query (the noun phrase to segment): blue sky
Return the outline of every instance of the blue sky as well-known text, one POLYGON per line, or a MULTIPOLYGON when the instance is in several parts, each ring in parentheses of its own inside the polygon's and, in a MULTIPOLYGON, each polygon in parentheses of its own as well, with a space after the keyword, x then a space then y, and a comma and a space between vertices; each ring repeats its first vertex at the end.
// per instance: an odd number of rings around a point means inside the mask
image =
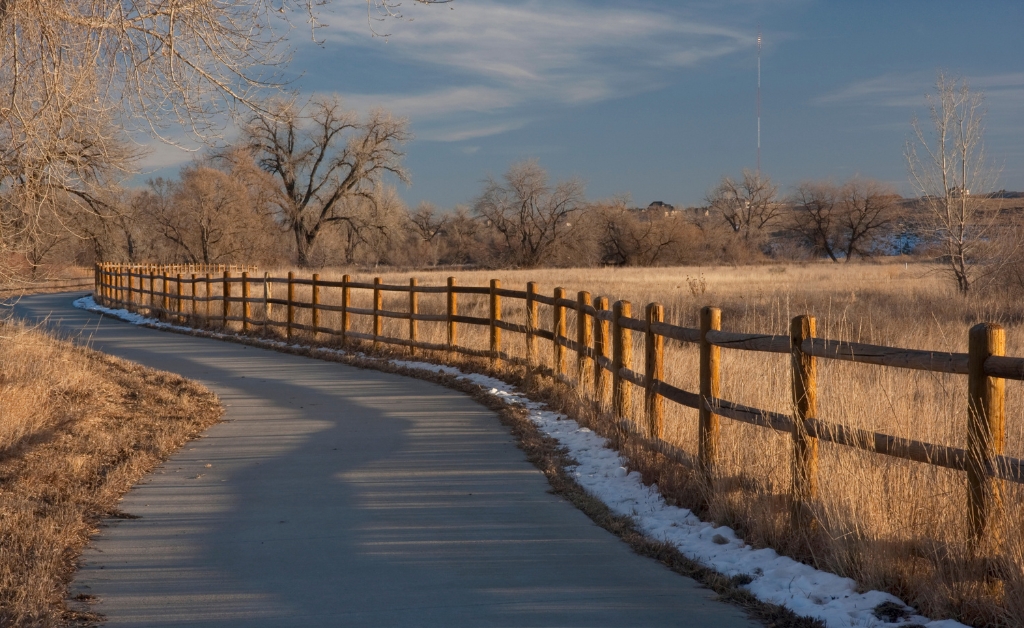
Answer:
MULTIPOLYGON (((303 94, 335 93, 359 111, 382 105, 408 118, 416 139, 407 145, 406 163, 413 183, 398 190, 411 206, 425 199, 445 208, 472 201, 486 175, 500 176, 514 161, 534 157, 555 177, 582 176, 592 199, 628 193, 637 205, 657 200, 696 205, 720 177, 756 165, 756 33, 762 29, 762 170, 788 190, 805 179, 845 179, 856 174, 892 183, 908 194, 903 149, 914 113, 926 118, 925 99, 939 69, 963 76, 987 97, 986 147, 990 161, 1002 169, 1000 188, 1024 189, 1024 2, 869 1, 847 2, 786 1, 652 2, 589 0, 525 1, 456 0, 450 5, 423 7, 406 1, 403 19, 371 24, 389 37, 373 37, 364 0, 335 0, 326 11, 317 46, 299 26, 294 33, 290 74, 303 94)), ((161 149, 151 163, 167 166, 177 158, 161 149)))

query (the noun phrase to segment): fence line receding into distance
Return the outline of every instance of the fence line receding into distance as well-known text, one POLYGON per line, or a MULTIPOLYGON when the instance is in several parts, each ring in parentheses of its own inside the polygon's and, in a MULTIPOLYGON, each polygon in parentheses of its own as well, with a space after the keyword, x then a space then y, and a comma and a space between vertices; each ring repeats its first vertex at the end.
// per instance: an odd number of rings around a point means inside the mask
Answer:
POLYGON ((230 267, 97 264, 95 271, 95 297, 101 305, 145 312, 168 320, 193 321, 226 327, 235 321, 246 334, 280 327, 290 341, 300 332, 336 336, 344 343, 357 341, 406 347, 412 356, 418 351, 451 352, 490 359, 495 366, 505 361, 569 383, 592 385, 596 401, 609 403, 621 435, 696 470, 709 487, 718 457, 720 417, 791 434, 793 465, 791 496, 793 526, 811 526, 812 518, 808 506, 817 495, 817 443, 821 441, 964 472, 967 483, 966 520, 976 540, 998 537, 992 515, 1000 509, 1005 482, 1024 483, 1024 460, 1005 456, 1004 379, 1024 380, 1024 358, 1005 356, 1005 331, 998 325, 984 322, 969 329, 969 353, 932 352, 817 338, 814 317, 804 315, 792 318, 789 336, 723 332, 719 308, 703 307, 698 329, 664 323, 664 307, 649 303, 636 318, 628 301, 609 302, 581 291, 571 300, 560 287, 551 296, 541 295, 532 281, 522 291, 503 288, 497 279, 488 286, 459 286, 454 277, 442 286, 420 286, 414 278, 407 285, 355 282, 346 274, 341 281, 324 281, 315 273, 310 278, 258 276, 255 266, 230 267), (817 414, 816 360, 829 359, 968 376, 968 396, 965 449, 918 441, 822 420, 817 414), (720 353, 721 349, 791 354, 792 416, 746 406, 719 398, 720 353), (699 346, 699 392, 691 392, 664 382, 662 376, 665 338, 699 346), (665 400, 699 411, 697 460, 664 440, 663 407, 665 400), (488 299, 487 317, 458 314, 459 295, 479 295, 488 299), (487 348, 459 345, 459 325, 487 327, 487 348), (502 298, 524 301, 525 325, 502 320, 502 298), (419 340, 419 322, 444 324, 447 338, 443 344, 419 340), (525 358, 502 350, 502 331, 524 335, 525 358), (443 297, 444 311, 421 313, 418 296, 431 293, 443 297), (384 319, 408 320, 408 337, 385 336, 383 330, 384 319), (407 308, 384 310, 384 292, 407 292, 407 308), (643 372, 633 369, 633 333, 643 334, 643 372), (630 417, 634 387, 643 393, 643 417, 637 422, 630 417), (353 290, 372 294, 371 308, 353 306, 353 290), (550 367, 539 358, 538 338, 552 346, 550 367), (370 333, 352 330, 353 316, 370 318, 370 333), (550 307, 551 330, 539 324, 539 305, 550 307), (326 312, 337 313, 340 327, 326 327, 321 323, 326 312), (576 353, 575 383, 567 372, 567 352, 576 353), (567 332, 567 310, 576 311, 576 334, 567 332), (274 305, 285 308, 285 320, 274 320, 270 314, 274 305), (296 299, 296 286, 309 287, 309 301, 296 299), (308 324, 295 320, 299 310, 309 311, 308 324), (274 297, 274 285, 284 285, 286 298, 274 297))

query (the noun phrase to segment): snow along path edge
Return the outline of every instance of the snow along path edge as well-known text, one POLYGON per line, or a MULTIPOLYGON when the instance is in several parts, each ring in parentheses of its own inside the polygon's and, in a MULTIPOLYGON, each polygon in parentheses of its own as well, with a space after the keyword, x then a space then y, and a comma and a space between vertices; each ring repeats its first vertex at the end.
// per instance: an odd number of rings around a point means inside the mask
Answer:
MULTIPOLYGON (((788 608, 798 615, 820 619, 830 628, 922 625, 931 628, 967 628, 964 624, 951 620, 932 621, 915 613, 893 624, 877 618, 872 611, 880 604, 889 602, 914 611, 893 595, 879 591, 857 592, 855 580, 819 570, 778 554, 770 548, 754 549, 737 536, 731 528, 702 521, 689 510, 667 504, 655 486, 644 486, 639 473, 626 471, 626 461, 614 450, 609 448, 607 440, 564 415, 547 409, 545 405, 531 400, 514 387, 498 379, 432 363, 391 359, 385 361, 402 368, 443 373, 478 385, 503 402, 525 408, 529 418, 543 434, 555 438, 579 465, 566 469, 585 490, 608 506, 613 513, 632 518, 638 530, 653 539, 671 544, 685 556, 728 577, 747 574, 753 581, 742 586, 759 600, 788 608)), ((121 309, 111 309, 96 304, 90 295, 74 301, 75 307, 117 318, 135 325, 192 333, 225 340, 235 335, 170 324, 121 309)), ((307 348, 302 345, 279 341, 247 338, 251 343, 272 348, 307 348)), ((325 354, 345 354, 369 357, 361 353, 322 348, 316 351, 325 354)))

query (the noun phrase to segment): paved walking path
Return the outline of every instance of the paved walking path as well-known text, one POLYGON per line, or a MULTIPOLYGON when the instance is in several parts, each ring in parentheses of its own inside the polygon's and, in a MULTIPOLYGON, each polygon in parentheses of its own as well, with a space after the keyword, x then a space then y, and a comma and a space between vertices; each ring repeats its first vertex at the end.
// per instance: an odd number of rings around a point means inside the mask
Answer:
POLYGON ((49 324, 105 352, 200 381, 219 395, 226 407, 225 420, 179 452, 125 496, 121 510, 141 518, 107 522, 84 555, 71 592, 97 596, 96 610, 108 616, 109 625, 246 627, 287 626, 752 626, 737 608, 712 600, 712 594, 654 561, 634 555, 627 546, 549 490, 545 477, 529 463, 495 415, 464 395, 424 381, 228 343, 137 327, 72 308, 72 294, 24 297, 13 309, 29 321, 49 317, 49 324))

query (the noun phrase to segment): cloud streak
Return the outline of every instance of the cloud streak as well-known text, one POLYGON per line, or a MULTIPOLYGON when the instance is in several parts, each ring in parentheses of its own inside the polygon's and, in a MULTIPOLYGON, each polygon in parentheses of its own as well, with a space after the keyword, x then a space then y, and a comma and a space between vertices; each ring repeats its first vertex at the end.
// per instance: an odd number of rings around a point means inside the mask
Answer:
MULTIPOLYGON (((814 99, 812 104, 821 105, 841 105, 895 107, 922 107, 925 103, 925 95, 934 91, 935 73, 921 71, 907 74, 887 74, 857 82, 814 99)), ((998 75, 965 77, 971 89, 983 91, 990 105, 1000 108, 1007 104, 1019 105, 1021 95, 1024 91, 1024 73, 1008 73, 998 75)))
MULTIPOLYGON (((393 61, 444 76, 448 88, 346 95, 347 103, 361 109, 378 104, 411 118, 416 127, 468 125, 463 139, 477 138, 485 128, 497 133, 519 127, 499 120, 508 117, 523 119, 526 108, 579 106, 658 88, 670 80, 668 74, 754 47, 752 33, 689 18, 674 7, 600 7, 567 0, 559 3, 530 1, 512 6, 491 0, 476 0, 453 6, 455 10, 409 5, 406 16, 411 22, 390 24, 391 34, 386 43, 368 36, 364 2, 353 1, 337 5, 324 36, 328 46, 369 47, 393 61)), ((461 137, 454 132, 444 135, 449 138, 461 137)))

